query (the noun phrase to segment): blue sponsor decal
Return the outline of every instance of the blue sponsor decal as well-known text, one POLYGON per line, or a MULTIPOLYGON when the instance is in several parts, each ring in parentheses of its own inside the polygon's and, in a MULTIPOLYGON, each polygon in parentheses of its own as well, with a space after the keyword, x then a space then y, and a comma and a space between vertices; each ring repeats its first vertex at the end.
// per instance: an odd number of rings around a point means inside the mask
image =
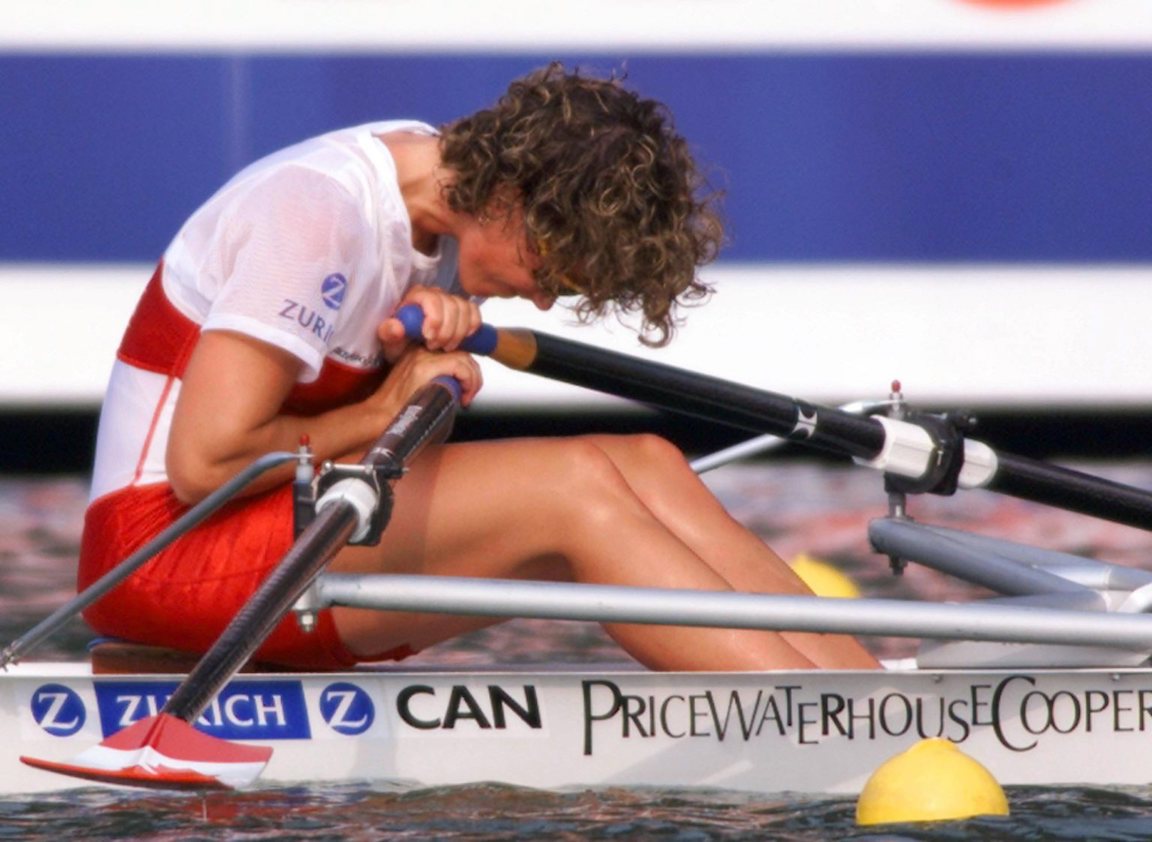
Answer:
POLYGON ((83 701, 74 690, 59 684, 46 684, 36 689, 32 695, 30 705, 33 718, 44 731, 55 736, 65 737, 76 733, 82 728, 86 720, 86 710, 83 701))
MULTIPOLYGON (((223 739, 293 740, 311 738, 311 731, 301 682, 294 680, 242 680, 228 683, 194 724, 198 730, 223 739)), ((111 681, 97 681, 95 688, 102 732, 106 737, 141 719, 158 713, 178 686, 177 682, 111 681)))
POLYGON ((330 309, 335 310, 339 309, 343 301, 347 286, 347 280, 342 274, 336 273, 328 276, 324 279, 321 289, 321 296, 326 306, 330 309))
POLYGON ((320 711, 326 723, 336 732, 349 736, 361 734, 373 724, 375 713, 375 707, 368 693, 358 686, 345 682, 338 682, 327 686, 322 692, 320 698, 320 711))

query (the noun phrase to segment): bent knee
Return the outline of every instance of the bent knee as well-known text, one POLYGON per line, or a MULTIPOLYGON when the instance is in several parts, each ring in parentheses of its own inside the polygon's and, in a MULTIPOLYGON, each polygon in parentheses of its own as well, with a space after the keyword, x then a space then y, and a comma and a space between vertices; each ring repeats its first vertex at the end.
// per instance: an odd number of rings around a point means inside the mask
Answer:
POLYGON ((573 447, 569 454, 573 475, 580 477, 580 483, 592 493, 601 493, 607 496, 618 494, 641 500, 648 506, 665 490, 683 488, 686 482, 698 482, 685 456, 677 446, 659 435, 643 433, 623 436, 589 436, 571 440, 573 447))
POLYGON ((618 469, 628 477, 633 478, 644 476, 665 477, 678 472, 691 472, 690 464, 679 447, 661 436, 649 433, 611 436, 605 435, 584 437, 608 455, 618 469))
POLYGON ((624 484, 623 478, 615 460, 598 442, 597 437, 576 437, 558 442, 559 454, 558 467, 564 476, 566 489, 580 490, 594 494, 610 491, 624 484))
POLYGON ((568 440, 571 447, 568 456, 574 463, 571 467, 575 470, 586 471, 590 480, 616 482, 622 478, 627 482, 641 474, 664 474, 669 471, 690 470, 687 460, 682 452, 675 444, 656 434, 642 433, 626 435, 597 435, 583 436, 568 440))
POLYGON ((687 462, 681 449, 664 437, 649 433, 642 433, 623 437, 629 453, 649 464, 665 467, 673 467, 677 468, 686 466, 687 462))
POLYGON ((614 518, 635 506, 635 494, 629 482, 613 457, 598 445, 595 436, 556 440, 549 469, 554 472, 555 486, 546 490, 548 499, 546 504, 551 511, 554 523, 563 524, 560 531, 576 534, 585 529, 610 524, 614 518))

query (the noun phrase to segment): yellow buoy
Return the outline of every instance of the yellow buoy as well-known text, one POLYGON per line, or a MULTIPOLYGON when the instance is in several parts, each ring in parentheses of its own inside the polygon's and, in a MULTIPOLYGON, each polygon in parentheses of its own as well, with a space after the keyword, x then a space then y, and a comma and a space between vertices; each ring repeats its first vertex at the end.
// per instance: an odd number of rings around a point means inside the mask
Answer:
POLYGON ((790 565, 793 570, 817 596, 828 597, 859 598, 861 592, 850 578, 829 564, 802 553, 793 558, 790 565))
POLYGON ((921 741, 882 764, 868 780, 857 802, 856 819, 858 825, 953 820, 985 815, 1009 815, 1009 806, 1001 786, 984 766, 958 749, 952 742, 941 738, 929 738, 921 741))

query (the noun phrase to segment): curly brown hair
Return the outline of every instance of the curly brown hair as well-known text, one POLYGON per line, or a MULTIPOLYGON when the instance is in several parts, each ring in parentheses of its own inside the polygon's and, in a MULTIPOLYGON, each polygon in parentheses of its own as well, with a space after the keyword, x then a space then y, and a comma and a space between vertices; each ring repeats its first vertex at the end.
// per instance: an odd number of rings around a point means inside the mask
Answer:
POLYGON ((577 290, 583 298, 573 308, 583 322, 610 310, 642 313, 641 340, 654 347, 668 343, 678 322, 676 307, 706 297, 712 290, 697 276, 697 268, 715 258, 724 238, 717 206, 718 193, 708 188, 685 141, 676 131, 665 106, 628 90, 616 76, 602 80, 567 71, 557 62, 512 83, 496 105, 445 126, 441 140, 442 161, 456 176, 446 188, 445 200, 454 211, 481 215, 499 213, 500 196, 515 195, 522 205, 529 247, 542 258, 537 281, 542 290, 559 296, 577 290))

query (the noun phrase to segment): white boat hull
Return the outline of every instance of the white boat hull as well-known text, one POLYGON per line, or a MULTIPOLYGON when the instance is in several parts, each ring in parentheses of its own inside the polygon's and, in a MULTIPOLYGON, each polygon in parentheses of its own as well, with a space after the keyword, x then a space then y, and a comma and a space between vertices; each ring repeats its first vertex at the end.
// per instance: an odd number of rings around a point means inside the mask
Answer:
MULTIPOLYGON (((944 736, 987 767, 1003 785, 1139 785, 1152 781, 1152 758, 1145 745, 1152 726, 1152 670, 1116 670, 800 672, 698 674, 600 671, 560 672, 439 672, 400 671, 242 676, 232 681, 198 724, 210 734, 275 748, 261 782, 271 785, 347 781, 400 781, 432 786, 487 781, 542 788, 585 786, 709 787, 752 791, 856 794, 879 764, 924 737, 944 736)), ((59 790, 84 784, 21 764, 21 754, 65 762, 131 722, 157 711, 180 677, 94 676, 61 665, 26 664, 0 677, 0 791, 7 794, 59 790)))

